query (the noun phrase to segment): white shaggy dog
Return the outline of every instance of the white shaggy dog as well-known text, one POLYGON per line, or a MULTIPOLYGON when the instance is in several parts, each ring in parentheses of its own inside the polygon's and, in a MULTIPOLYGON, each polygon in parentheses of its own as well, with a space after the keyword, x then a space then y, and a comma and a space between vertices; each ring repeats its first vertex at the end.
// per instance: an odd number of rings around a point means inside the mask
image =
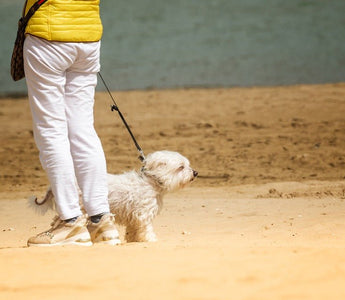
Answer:
MULTIPOLYGON (((188 159, 176 152, 166 151, 158 151, 148 155, 143 162, 142 168, 138 171, 132 171, 118 175, 108 174, 108 187, 109 191, 108 198, 110 210, 115 216, 115 222, 126 227, 126 238, 127 242, 151 242, 157 240, 152 224, 153 220, 160 211, 163 204, 163 196, 168 192, 182 188, 193 180, 199 174, 191 168, 188 159)), ((36 204, 52 202, 53 196, 50 188, 42 202, 35 201, 36 204)), ((47 208, 46 204, 43 208, 43 210, 47 208)))

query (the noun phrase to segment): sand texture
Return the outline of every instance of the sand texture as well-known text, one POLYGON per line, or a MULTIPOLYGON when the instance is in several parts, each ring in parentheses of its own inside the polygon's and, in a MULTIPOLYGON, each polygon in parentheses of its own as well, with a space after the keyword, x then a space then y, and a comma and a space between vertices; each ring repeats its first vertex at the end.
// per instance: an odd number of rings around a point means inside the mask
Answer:
MULTIPOLYGON (((0 299, 234 299, 259 300, 266 299, 345 299, 345 83, 334 84, 244 88, 114 92, 115 98, 145 153, 166 149, 179 152, 189 158, 192 166, 199 171, 199 178, 185 189, 166 196, 163 209, 154 224, 159 241, 155 243, 127 243, 114 247, 96 245, 86 248, 72 247, 26 248, 27 238, 48 228, 53 212, 40 217, 27 207, 27 198, 34 194, 40 197, 44 194, 48 183, 40 164, 32 133, 30 111, 27 99, 2 99, 0 107, 1 140, 0 153, 0 299)), ((111 101, 106 93, 96 93, 95 125, 103 144, 110 173, 117 173, 140 168, 138 154, 126 130, 115 112, 110 111, 111 101)))

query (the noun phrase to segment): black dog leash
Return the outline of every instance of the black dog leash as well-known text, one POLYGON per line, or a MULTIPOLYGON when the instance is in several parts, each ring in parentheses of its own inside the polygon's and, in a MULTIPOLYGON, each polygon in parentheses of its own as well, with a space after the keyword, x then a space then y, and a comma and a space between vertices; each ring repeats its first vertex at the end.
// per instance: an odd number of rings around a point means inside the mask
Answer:
POLYGON ((139 157, 140 161, 144 161, 145 157, 143 151, 137 142, 130 128, 118 107, 107 85, 100 72, 98 72, 98 74, 102 81, 105 87, 113 102, 113 105, 111 105, 111 111, 117 111, 120 117, 128 131, 136 147, 140 154, 139 157))

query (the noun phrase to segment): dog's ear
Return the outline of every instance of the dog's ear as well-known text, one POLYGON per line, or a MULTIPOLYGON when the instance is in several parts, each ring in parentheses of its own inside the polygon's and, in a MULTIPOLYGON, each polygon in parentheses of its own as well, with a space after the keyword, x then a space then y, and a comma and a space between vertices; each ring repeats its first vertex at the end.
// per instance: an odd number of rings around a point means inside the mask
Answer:
POLYGON ((155 161, 151 161, 149 162, 144 165, 144 169, 149 170, 153 170, 158 169, 162 167, 164 167, 168 164, 165 162, 159 162, 155 161))

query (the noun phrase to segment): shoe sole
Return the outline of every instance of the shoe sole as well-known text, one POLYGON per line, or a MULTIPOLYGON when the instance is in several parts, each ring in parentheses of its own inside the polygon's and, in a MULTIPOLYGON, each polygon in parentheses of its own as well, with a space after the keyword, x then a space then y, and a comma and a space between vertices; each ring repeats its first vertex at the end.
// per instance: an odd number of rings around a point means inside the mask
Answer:
POLYGON ((117 238, 115 239, 114 239, 103 241, 104 240, 98 241, 94 241, 94 244, 112 245, 113 246, 119 245, 121 244, 121 240, 117 238))
POLYGON ((69 242, 62 242, 50 244, 41 244, 27 243, 28 247, 46 247, 63 246, 73 245, 85 247, 91 246, 94 244, 90 241, 86 242, 80 242, 73 241, 69 242))

